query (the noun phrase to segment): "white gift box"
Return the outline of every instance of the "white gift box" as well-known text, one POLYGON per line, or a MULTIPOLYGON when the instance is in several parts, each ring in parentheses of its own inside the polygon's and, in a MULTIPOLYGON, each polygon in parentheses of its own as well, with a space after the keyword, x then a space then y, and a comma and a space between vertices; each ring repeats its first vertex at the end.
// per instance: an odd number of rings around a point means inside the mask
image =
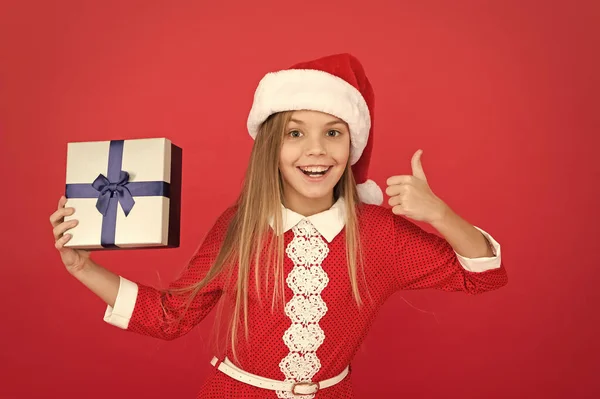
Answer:
POLYGON ((67 207, 75 207, 75 213, 64 220, 78 219, 78 225, 68 231, 72 236, 66 247, 91 250, 179 247, 181 192, 182 150, 166 138, 146 138, 141 139, 82 142, 69 142, 67 148, 66 187, 67 207))

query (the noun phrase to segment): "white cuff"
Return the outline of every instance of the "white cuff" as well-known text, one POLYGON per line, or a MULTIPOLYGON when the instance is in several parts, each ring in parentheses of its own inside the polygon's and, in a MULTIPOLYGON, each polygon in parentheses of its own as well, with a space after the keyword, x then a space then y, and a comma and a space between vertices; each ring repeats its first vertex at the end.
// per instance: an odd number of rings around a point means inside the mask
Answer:
POLYGON ((458 259, 463 268, 471 272, 484 272, 490 270, 499 268, 501 264, 501 248, 499 243, 489 234, 477 226, 473 226, 481 232, 492 246, 492 250, 495 256, 490 257, 468 258, 462 256, 455 252, 458 259))
POLYGON ((123 329, 127 329, 134 309, 138 293, 138 285, 135 283, 120 276, 120 281, 118 293, 115 302, 114 307, 108 305, 105 312, 104 321, 110 324, 123 329))

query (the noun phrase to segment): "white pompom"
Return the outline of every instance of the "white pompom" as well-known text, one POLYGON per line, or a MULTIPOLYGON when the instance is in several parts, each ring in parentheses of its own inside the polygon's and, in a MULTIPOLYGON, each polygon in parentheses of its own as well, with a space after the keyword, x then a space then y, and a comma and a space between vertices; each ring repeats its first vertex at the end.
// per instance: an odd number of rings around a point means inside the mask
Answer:
POLYGON ((365 182, 357 185, 358 194, 361 201, 368 204, 381 205, 383 202, 383 193, 379 186, 372 180, 368 180, 365 182))

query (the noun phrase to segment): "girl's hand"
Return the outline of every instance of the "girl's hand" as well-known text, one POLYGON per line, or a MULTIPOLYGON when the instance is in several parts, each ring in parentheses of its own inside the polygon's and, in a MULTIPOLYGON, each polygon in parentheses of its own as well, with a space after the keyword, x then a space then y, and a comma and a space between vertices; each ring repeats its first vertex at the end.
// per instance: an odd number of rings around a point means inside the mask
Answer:
POLYGON ((76 211, 73 207, 64 208, 67 200, 65 196, 61 196, 58 204, 58 208, 50 217, 50 221, 53 227, 53 233, 55 241, 55 247, 58 251, 67 270, 72 274, 83 270, 90 256, 89 251, 72 249, 63 246, 71 239, 72 235, 65 232, 79 224, 77 220, 71 220, 64 223, 64 217, 71 215, 76 211))
POLYGON ((412 175, 391 176, 387 181, 388 187, 385 193, 391 197, 388 202, 394 214, 406 216, 414 220, 432 223, 442 219, 448 208, 446 204, 431 191, 421 164, 420 157, 423 151, 419 149, 413 156, 411 161, 412 171, 412 175))

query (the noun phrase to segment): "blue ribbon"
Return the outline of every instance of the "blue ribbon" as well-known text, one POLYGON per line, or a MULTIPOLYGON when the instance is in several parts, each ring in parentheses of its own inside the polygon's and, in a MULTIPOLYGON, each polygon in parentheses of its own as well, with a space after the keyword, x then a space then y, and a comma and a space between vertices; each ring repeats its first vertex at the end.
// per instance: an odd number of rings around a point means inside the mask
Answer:
POLYGON ((103 215, 101 237, 101 245, 105 248, 118 248, 114 243, 116 229, 117 209, 119 202, 127 217, 135 206, 134 196, 159 196, 170 197, 170 184, 164 181, 130 182, 128 172, 121 170, 124 140, 110 140, 107 176, 101 174, 90 184, 67 184, 65 194, 66 198, 97 198, 96 205, 97 210, 103 215))
POLYGON ((118 182, 111 182, 108 178, 101 174, 96 178, 92 184, 92 186, 100 193, 95 207, 106 217, 109 207, 110 199, 116 193, 118 202, 120 203, 126 216, 127 216, 134 206, 135 202, 129 189, 127 186, 129 182, 129 174, 124 171, 120 171, 118 182))

